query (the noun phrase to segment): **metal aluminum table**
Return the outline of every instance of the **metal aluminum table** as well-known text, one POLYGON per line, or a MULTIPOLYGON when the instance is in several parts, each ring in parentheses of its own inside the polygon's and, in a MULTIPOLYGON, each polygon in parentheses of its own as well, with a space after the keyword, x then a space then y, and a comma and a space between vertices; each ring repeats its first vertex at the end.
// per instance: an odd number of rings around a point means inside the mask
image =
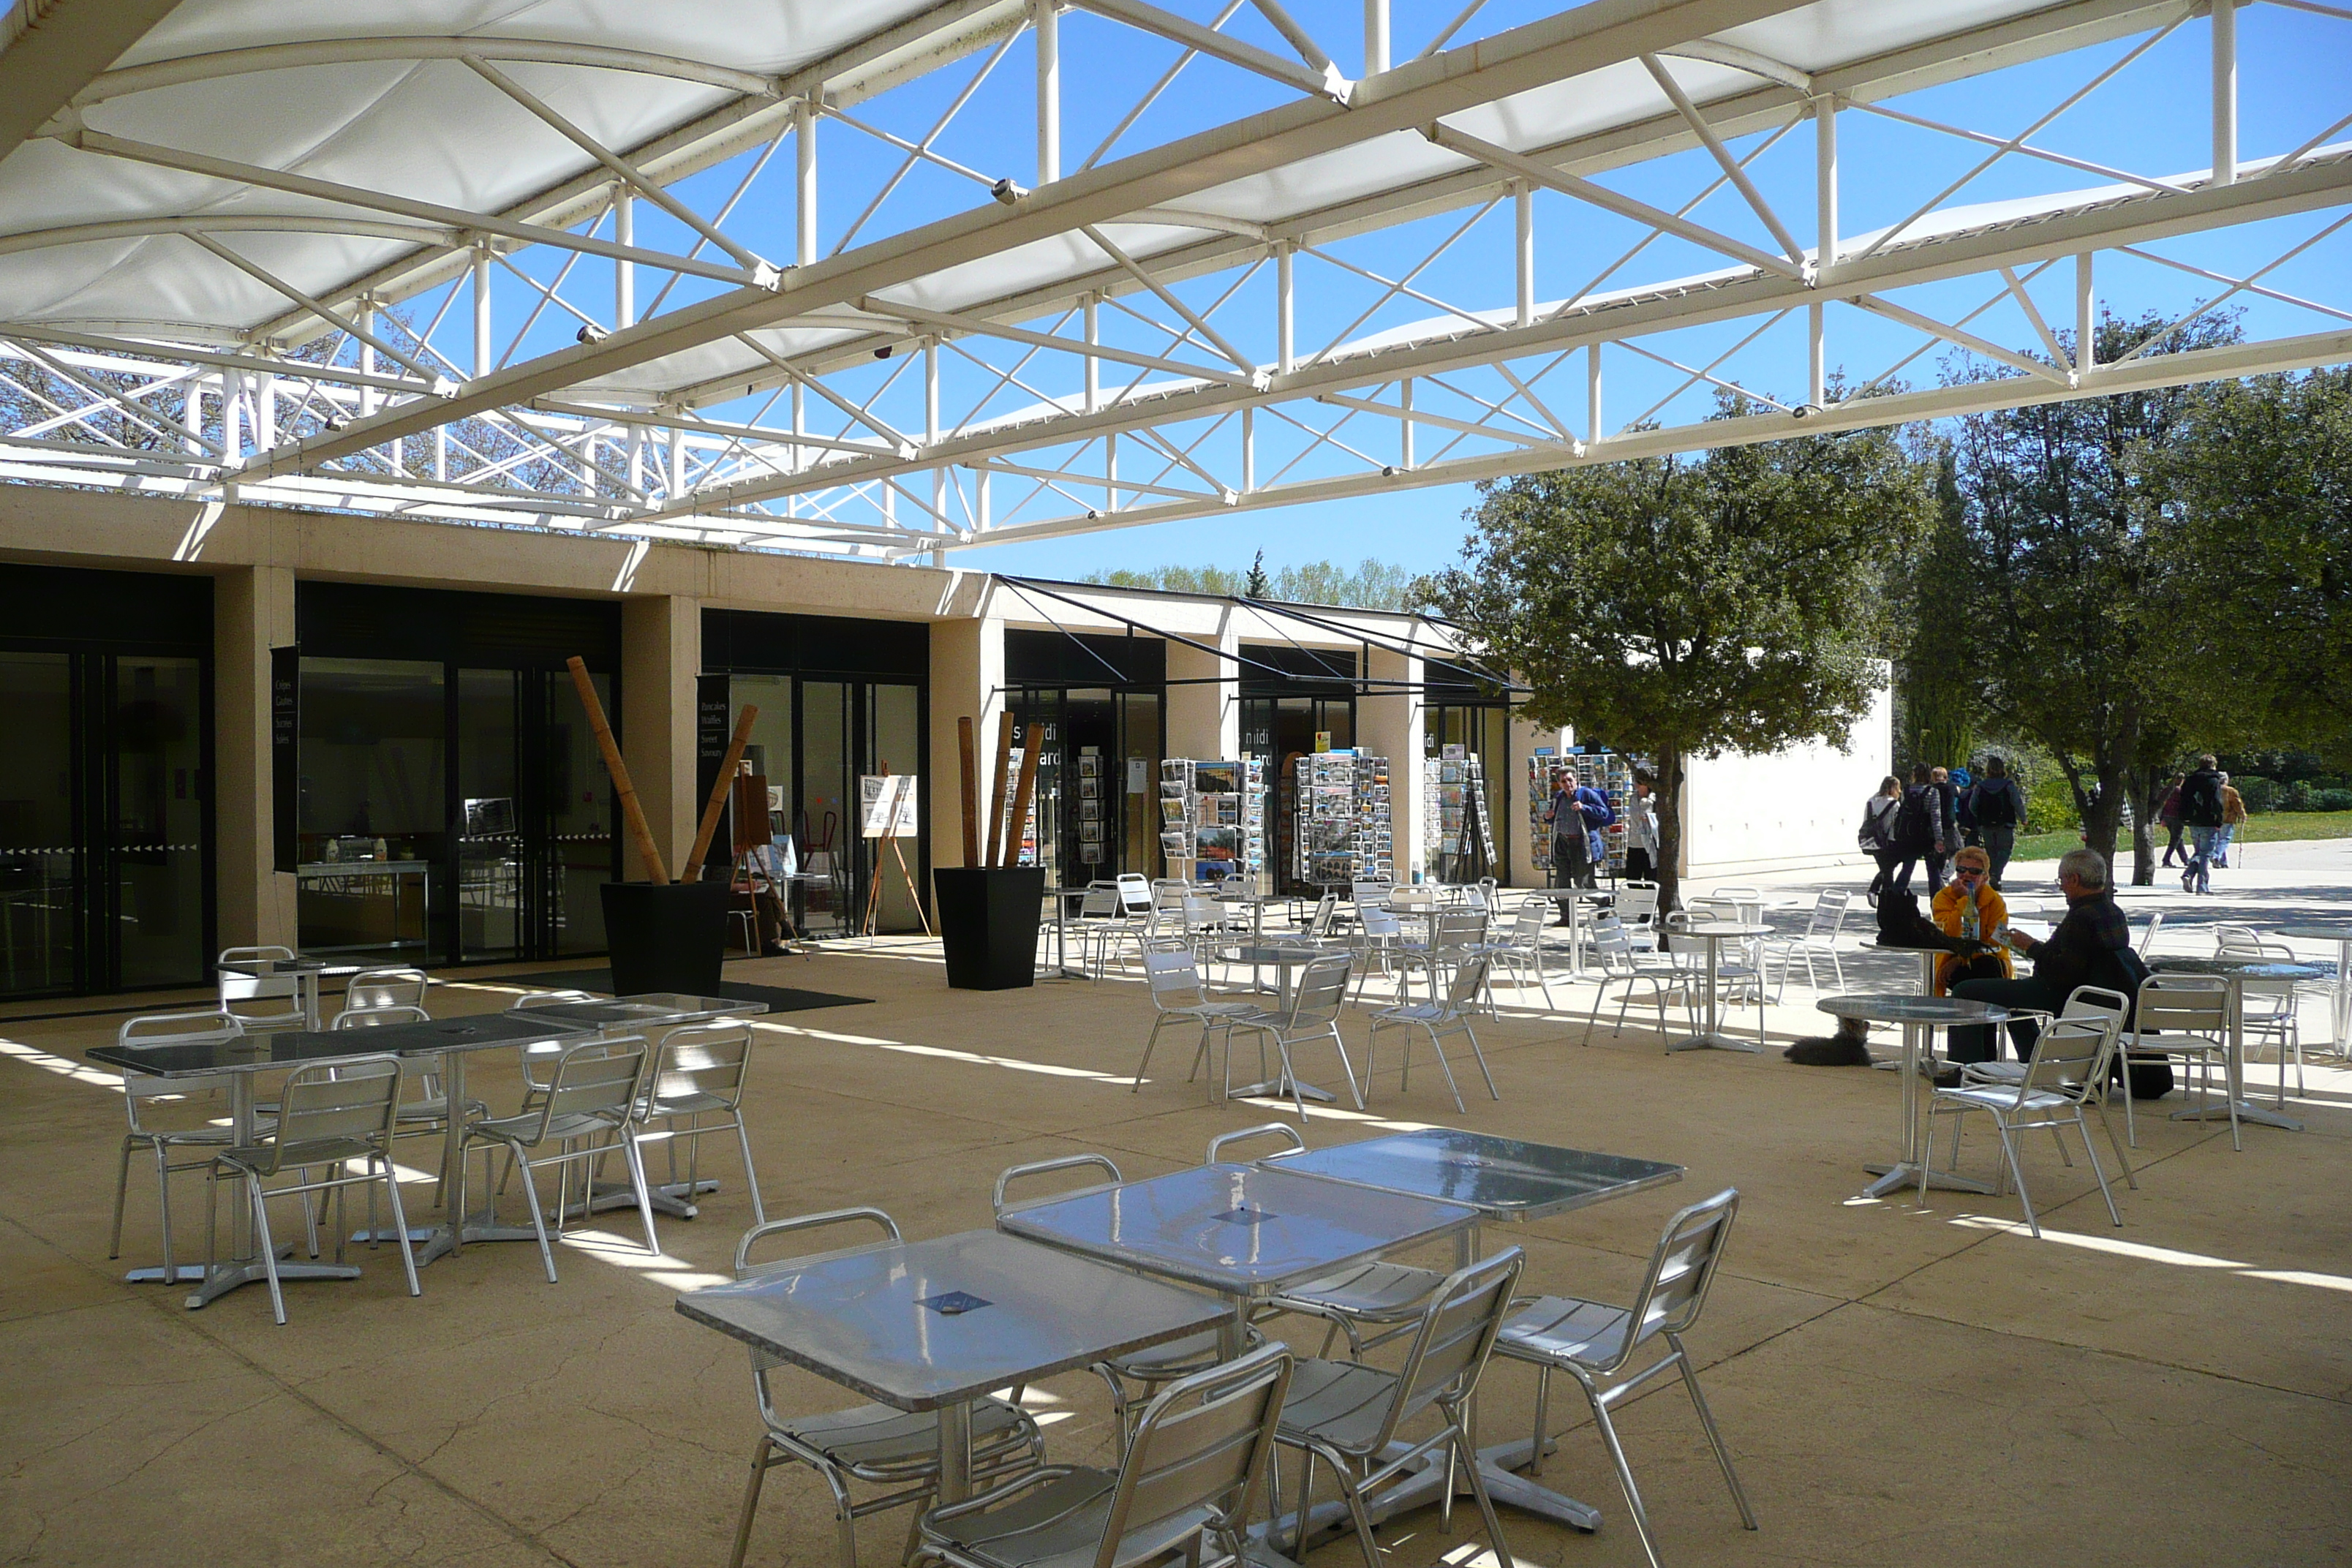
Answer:
MULTIPOLYGON (((615 998, 551 1004, 530 1011, 616 1033, 761 1016, 769 1010, 766 1003, 674 993, 646 993, 615 998)), ((718 1180, 674 1181, 649 1187, 649 1197, 655 1209, 677 1218, 697 1218, 696 1195, 719 1191, 718 1180)), ((590 1211, 635 1207, 635 1193, 626 1183, 593 1183, 590 1211)), ((561 1048, 551 1044, 547 1055, 561 1048)), ((526 1056, 541 1054, 526 1048, 526 1056)), ((677 1173, 673 1152, 671 1173, 677 1173)))
POLYGON ((678 1313, 899 1410, 938 1415, 940 1460, 940 1503, 961 1501, 970 1495, 971 1405, 992 1390, 1030 1383, 1201 1331, 1216 1324, 1228 1310, 1214 1299, 995 1232, 977 1231, 821 1255, 772 1267, 753 1278, 686 1293, 675 1302, 678 1313))
POLYGON ((1292 1172, 1220 1163, 1007 1209, 998 1215, 998 1228, 1033 1241, 1213 1291, 1228 1303, 1219 1331, 1226 1357, 1242 1353, 1250 1309, 1293 1286, 1404 1247, 1468 1233, 1478 1224, 1478 1211, 1465 1205, 1376 1192, 1292 1172))
MULTIPOLYGON (((216 1046, 98 1047, 87 1053, 90 1060, 116 1068, 163 1078, 226 1078, 230 1089, 232 1141, 248 1146, 256 1137, 254 1079, 257 1074, 377 1055, 438 1055, 450 1103, 463 1105, 463 1060, 470 1050, 562 1038, 587 1038, 587 1026, 525 1012, 383 1026, 360 1031, 288 1031, 245 1037, 216 1046)), ((179 1273, 199 1284, 185 1304, 194 1310, 243 1285, 267 1278, 260 1258, 253 1254, 248 1222, 237 1216, 236 1255, 206 1270, 184 1267, 179 1273)), ((356 1278, 356 1267, 290 1261, 279 1267, 280 1279, 356 1278)), ((426 1249, 416 1256, 419 1266, 457 1247, 451 1226, 446 1223, 425 1236, 426 1249)), ((456 1161, 446 1213, 462 1215, 463 1163, 456 1161)), ((492 1236, 475 1226, 463 1239, 536 1239, 531 1230, 492 1236)), ((463 1117, 453 1118, 448 1148, 453 1158, 463 1141, 463 1117)), ((138 1269, 129 1276, 134 1280, 160 1279, 160 1269, 138 1269)))
MULTIPOLYGON (((2305 1131, 2303 1123, 2283 1113, 2283 1110, 2261 1108, 2244 1098, 2243 986, 2247 980, 2307 980, 2326 977, 2328 970, 2322 964, 2246 958, 2159 955, 2147 959, 2148 968, 2156 974, 2214 975, 2224 978, 2228 985, 2228 1095, 2236 1102, 2238 1121, 2294 1131, 2305 1131)), ((2229 1117, 2228 1105, 2211 1104, 2173 1111, 2173 1120, 2206 1120, 2229 1117)), ((2278 1107, 2284 1104, 2284 1064, 2282 1060, 2278 1107)))
MULTIPOLYGON (((1238 948, 1236 957, 1249 961, 1253 973, 1253 989, 1257 989, 1257 977, 1263 968, 1271 967, 1277 971, 1276 1010, 1286 1013, 1290 1004, 1293 971, 1302 969, 1318 959, 1346 954, 1350 951, 1341 946, 1270 945, 1238 948)), ((1232 1097, 1286 1099, 1293 1086, 1287 1079, 1278 1077, 1233 1088, 1232 1097)), ((1324 1103, 1337 1102, 1334 1092, 1300 1080, 1296 1086, 1299 1098, 1324 1103)), ((1261 1070, 1265 1070, 1265 1037, 1260 1034, 1261 1070)))
POLYGON ((2339 1056, 2352 1054, 2352 923, 2305 923, 2280 927, 2275 934, 2294 940, 2336 942, 2339 951, 2331 999, 2331 1049, 2339 1056))
POLYGON ((1586 903, 1612 904, 1617 894, 1614 889, 1558 887, 1537 889, 1527 895, 1549 899, 1561 907, 1563 922, 1569 931, 1570 976, 1581 976, 1584 936, 1581 910, 1586 903))
POLYGON ((1900 1025, 1903 1043, 1900 1063, 1901 1126, 1898 1160, 1891 1164, 1870 1163, 1864 1168, 1878 1178, 1864 1188, 1864 1196, 1877 1197, 1903 1186, 1916 1186, 1924 1164, 1928 1186, 1943 1190, 1991 1194, 1993 1184, 1955 1172, 1934 1170, 1922 1143, 1917 1088, 1921 1060, 1927 1055, 1935 1028, 1978 1025, 1996 1026, 2009 1022, 2010 1011, 1995 1005, 1958 998, 1874 993, 1825 997, 1817 1002, 1818 1010, 1840 1018, 1900 1025))
POLYGON ((1916 948, 1874 942, 1871 945, 1878 951, 1897 952, 1916 954, 1920 962, 1920 986, 1917 994, 1924 997, 1933 995, 1936 967, 1938 960, 1947 955, 1945 950, 1930 948, 1916 948))
MULTIPOLYGON (((1685 1173, 1680 1165, 1531 1142, 1452 1129, 1433 1128, 1269 1157, 1260 1166, 1406 1196, 1467 1205, 1486 1222, 1521 1224, 1678 1182, 1685 1173)), ((1475 1405, 1469 1434, 1491 1500, 1591 1531, 1601 1522, 1598 1510, 1513 1472, 1532 1458, 1532 1442, 1525 1439, 1478 1447, 1475 1405)), ((1438 1462, 1392 1490, 1380 1504, 1381 1512, 1401 1511, 1430 1500, 1443 1487, 1446 1466, 1438 1462)), ((1479 1226, 1474 1224, 1458 1243, 1465 1265, 1483 1254, 1479 1226)))
POLYGON ((1772 933, 1773 927, 1755 922, 1695 921, 1685 927, 1664 931, 1664 939, 1670 942, 1675 937, 1696 938, 1706 942, 1706 1021, 1702 1033, 1671 1043, 1668 1052, 1716 1049, 1754 1053, 1762 1050, 1766 1034, 1760 964, 1756 974, 1759 1018, 1757 1040, 1753 1043, 1736 1040, 1722 1033, 1717 981, 1720 943, 1726 941, 1749 942, 1772 933))
POLYGON ((298 998, 312 1031, 322 1027, 320 984, 321 979, 352 977, 378 966, 352 961, 298 954, 292 959, 260 959, 228 961, 216 965, 220 971, 254 979, 294 978, 298 998))

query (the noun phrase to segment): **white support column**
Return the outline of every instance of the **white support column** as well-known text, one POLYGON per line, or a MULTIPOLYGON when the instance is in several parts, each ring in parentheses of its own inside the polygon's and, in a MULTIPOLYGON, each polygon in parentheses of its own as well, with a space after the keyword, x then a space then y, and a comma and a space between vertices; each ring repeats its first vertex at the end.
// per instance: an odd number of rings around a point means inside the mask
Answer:
POLYGON ((1604 440, 1602 391, 1601 345, 1598 341, 1587 345, 1588 416, 1588 445, 1604 440))
MULTIPOLYGON (((626 598, 622 605, 621 728, 633 782, 661 854, 673 876, 681 870, 698 826, 696 681, 701 664, 699 601, 671 595, 646 595, 626 598)), ((631 843, 625 864, 631 878, 646 875, 631 843)))
POLYGON ((1225 760, 1238 756, 1242 748, 1238 654, 1240 644, 1236 609, 1225 606, 1214 636, 1193 635, 1193 641, 1206 646, 1198 647, 1172 640, 1166 644, 1167 676, 1166 748, 1168 756, 1225 760), (1205 650, 1212 646, 1224 657, 1205 650))
MULTIPOLYGON (((805 389, 802 384, 795 382, 791 388, 790 404, 793 433, 796 437, 806 432, 805 417, 806 414, 805 389)), ((803 471, 808 460, 808 449, 796 444, 792 447, 792 466, 795 472, 803 471)), ((802 497, 796 492, 787 498, 787 516, 795 518, 801 515, 802 497)))
POLYGON ((796 262, 804 267, 817 260, 817 170, 815 139, 816 112, 814 100, 804 96, 794 104, 796 249, 796 262))
POLYGON ((1391 23, 1390 0, 1364 0, 1365 75, 1370 76, 1384 73, 1391 68, 1391 23))
POLYGON ((683 431, 673 428, 669 431, 667 442, 667 472, 665 500, 673 502, 682 500, 687 491, 686 472, 686 444, 683 431))
POLYGON ((1060 179, 1061 106, 1057 0, 1032 0, 1033 26, 1035 37, 1036 71, 1037 183, 1042 186, 1060 179))
MULTIPOLYGON (((958 719, 968 717, 974 721, 978 805, 975 815, 984 841, 998 720, 1004 704, 1004 624, 983 611, 931 623, 928 669, 931 768, 928 787, 933 864, 956 868, 967 863, 961 828, 962 797, 958 719)), ((971 863, 977 864, 982 847, 974 847, 971 863)), ((981 478, 985 495, 986 469, 981 478)))
MULTIPOLYGON (((939 342, 937 338, 926 338, 923 342, 925 396, 925 447, 927 452, 937 445, 940 438, 940 403, 939 342)), ((947 512, 946 499, 947 477, 946 468, 933 468, 931 506, 935 518, 944 518, 947 512)))
MULTIPOLYGON (((615 263, 614 331, 620 331, 635 323, 634 261, 620 260, 615 263)), ((625 246, 634 246, 634 195, 625 184, 614 187, 615 243, 625 246)))
POLYGON ((448 426, 445 423, 434 428, 433 477, 436 482, 446 482, 448 476, 448 426))
MULTIPOLYGON (((1839 203, 1835 99, 1825 93, 1812 101, 1816 144, 1817 230, 1813 282, 1817 289, 1823 287, 1839 257, 1839 203)), ((1808 308, 1809 359, 1809 401, 1816 406, 1827 405, 1825 323, 1825 307, 1818 301, 1808 308)))
MULTIPOLYGON (((1100 408, 1100 361, 1091 354, 1086 357, 1084 364, 1085 412, 1092 415, 1100 408)), ((1091 347, 1099 344, 1098 321, 1099 292, 1090 291, 1085 296, 1082 308, 1085 342, 1091 347)))
POLYGON ((278 378, 274 373, 265 373, 257 376, 256 445, 265 449, 276 446, 278 437, 278 419, 277 400, 278 378))
POLYGON ((2085 250, 2075 257, 2076 327, 2075 370, 2078 375, 2093 368, 2096 363, 2096 312, 2093 253, 2085 250))
POLYGON ((1246 495, 1254 492, 1255 488, 1255 406, 1244 406, 1242 412, 1242 453, 1243 473, 1242 492, 1246 495))
POLYGON ((2238 157, 2238 68, 2236 41, 2236 0, 2210 0, 2212 89, 2211 93, 2211 181, 2216 185, 2235 184, 2238 157))
POLYGON ((1400 470, 1409 472, 1414 466, 1414 423, 1411 416, 1412 406, 1412 380, 1407 375, 1400 384, 1401 406, 1405 412, 1400 422, 1400 470))
POLYGON ((1276 243, 1276 250, 1277 279, 1277 367, 1280 374, 1289 374, 1296 367, 1294 300, 1295 263, 1294 247, 1292 241, 1283 240, 1276 243))
POLYGON ((1824 307, 1817 302, 1807 306, 1809 375, 1808 402, 1815 407, 1825 407, 1827 402, 1824 307))
MULTIPOLYGON (((373 341, 377 336, 377 321, 373 297, 362 297, 356 321, 363 334, 360 345, 360 369, 362 375, 374 378, 379 373, 378 361, 373 341)), ((373 385, 363 384, 359 390, 359 413, 362 418, 376 413, 378 406, 378 393, 373 385)), ((190 426, 201 428, 193 419, 190 426)))
POLYGON ((1521 180, 1513 184, 1516 233, 1517 325, 1523 328, 1532 325, 1534 308, 1534 238, 1532 224, 1532 185, 1521 180))
POLYGON ((215 804, 216 902, 219 940, 223 945, 295 944, 299 937, 294 874, 276 870, 274 764, 270 720, 270 649, 295 642, 295 582, 290 568, 239 565, 214 577, 215 775, 215 804))
POLYGON ((493 363, 491 298, 489 286, 490 255, 487 243, 477 241, 471 258, 471 274, 473 331, 472 375, 478 379, 490 373, 493 363))
POLYGON ((1365 673, 1369 680, 1384 684, 1369 686, 1359 702, 1358 730, 1360 744, 1389 759, 1393 877, 1402 883, 1415 880, 1425 869, 1423 860, 1423 777, 1425 717, 1420 684, 1424 676, 1422 658, 1373 646, 1365 649, 1365 673))

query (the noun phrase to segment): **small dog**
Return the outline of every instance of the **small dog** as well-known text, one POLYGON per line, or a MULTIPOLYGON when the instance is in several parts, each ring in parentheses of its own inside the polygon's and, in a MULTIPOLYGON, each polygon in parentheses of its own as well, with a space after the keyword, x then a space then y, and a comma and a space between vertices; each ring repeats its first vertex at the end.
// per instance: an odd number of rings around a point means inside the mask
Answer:
POLYGON ((1800 1065, 1832 1066, 1872 1066, 1874 1059, 1866 1047, 1868 1023, 1861 1019, 1841 1018, 1832 1037, 1801 1038, 1789 1046, 1784 1054, 1788 1059, 1800 1065))

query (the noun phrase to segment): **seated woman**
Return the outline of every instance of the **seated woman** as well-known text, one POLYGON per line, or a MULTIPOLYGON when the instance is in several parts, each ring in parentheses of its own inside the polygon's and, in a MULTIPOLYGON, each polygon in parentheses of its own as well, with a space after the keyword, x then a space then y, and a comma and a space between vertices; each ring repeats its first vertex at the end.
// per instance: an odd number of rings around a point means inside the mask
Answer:
MULTIPOLYGON (((1971 938, 1990 943, 2008 926, 2008 914, 2003 896, 1990 885, 1990 853, 1981 847, 1963 847, 1954 858, 1954 879, 1937 892, 1930 906, 1934 923, 1948 935, 1971 938)), ((2013 976, 2009 951, 1996 946, 1993 951, 1969 954, 1946 954, 1938 959, 1936 971, 1936 994, 1949 994, 1956 984, 1971 980, 2007 980, 2013 976)), ((1951 1062, 1965 1063, 1995 1059, 1999 1053, 1998 1036, 1991 1028, 1965 1027, 1949 1030, 1948 1051, 1951 1062)))

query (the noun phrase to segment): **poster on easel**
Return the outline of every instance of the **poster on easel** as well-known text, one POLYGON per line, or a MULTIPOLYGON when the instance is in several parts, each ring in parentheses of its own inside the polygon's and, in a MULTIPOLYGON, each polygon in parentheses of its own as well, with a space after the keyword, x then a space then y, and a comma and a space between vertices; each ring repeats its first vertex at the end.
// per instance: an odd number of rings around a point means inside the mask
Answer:
POLYGON ((861 837, 867 838, 916 837, 919 832, 918 775, 884 774, 860 776, 861 815, 861 837))

